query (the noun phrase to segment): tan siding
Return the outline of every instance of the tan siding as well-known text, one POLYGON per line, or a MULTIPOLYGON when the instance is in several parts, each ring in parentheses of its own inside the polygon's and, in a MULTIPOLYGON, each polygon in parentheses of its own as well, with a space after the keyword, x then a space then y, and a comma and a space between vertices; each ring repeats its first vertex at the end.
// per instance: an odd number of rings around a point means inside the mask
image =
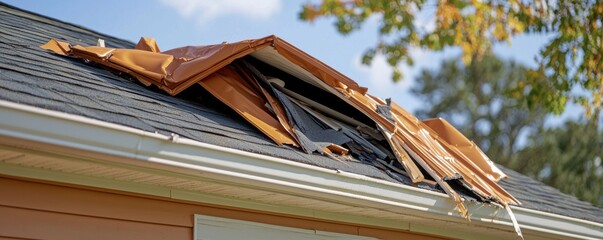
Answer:
POLYGON ((20 237, 38 239, 62 239, 66 240, 73 239, 125 239, 189 239, 193 236, 191 228, 162 225, 95 217, 83 216, 60 213, 0 206, 0 225, 0 231, 3 235, 13 237, 20 237))
POLYGON ((0 205, 11 206, 40 210, 98 217, 110 218, 170 225, 193 227, 193 217, 188 215, 201 207, 192 205, 174 203, 169 205, 166 201, 153 199, 87 190, 55 185, 37 183, 0 178, 0 192, 9 193, 0 198, 0 205))
POLYGON ((16 238, 8 237, 0 236, 0 240, 30 240, 27 238, 16 238))
POLYGON ((201 214, 292 227, 375 237, 383 239, 407 239, 434 240, 439 238, 414 234, 407 232, 361 226, 265 213, 245 210, 173 201, 169 199, 161 199, 138 195, 132 195, 116 192, 109 192, 98 189, 87 189, 42 182, 35 182, 5 177, 0 177, 0 217, 0 236, 19 238, 48 239, 186 239, 192 239, 193 221, 193 214, 201 214))

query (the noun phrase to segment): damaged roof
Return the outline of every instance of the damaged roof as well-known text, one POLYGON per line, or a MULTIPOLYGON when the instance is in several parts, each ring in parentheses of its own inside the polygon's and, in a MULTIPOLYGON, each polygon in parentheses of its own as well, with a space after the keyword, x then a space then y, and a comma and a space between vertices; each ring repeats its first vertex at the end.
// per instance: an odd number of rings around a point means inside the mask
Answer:
MULTIPOLYGON (((390 100, 383 100, 369 94, 365 88, 276 36, 268 36, 263 38, 204 46, 187 46, 161 52, 154 39, 142 37, 134 49, 104 47, 104 40, 99 40, 97 46, 82 46, 52 39, 41 47, 60 55, 74 57, 106 68, 124 77, 133 78, 146 86, 154 86, 173 96, 198 85, 233 110, 277 144, 295 147, 309 154, 318 153, 339 161, 358 160, 385 170, 392 170, 410 178, 413 183, 430 184, 441 189, 455 201, 459 212, 467 218, 468 213, 463 203, 463 199, 498 203, 510 211, 509 204, 519 205, 519 201, 496 183, 505 176, 476 145, 465 137, 444 119, 433 119, 421 121, 390 100)), ((204 95, 198 91, 197 97, 204 95)))
MULTIPOLYGON (((134 48, 134 44, 69 24, 50 19, 2 5, 0 9, 0 53, 0 99, 83 116, 128 126, 152 132, 159 132, 167 135, 173 133, 199 141, 242 150, 264 154, 323 167, 351 172, 395 182, 412 185, 412 179, 391 169, 382 169, 363 161, 336 161, 326 156, 305 153, 297 149, 294 144, 276 144, 274 140, 254 126, 249 124, 234 111, 227 110, 222 102, 207 89, 196 85, 189 90, 182 89, 176 98, 163 93, 165 87, 149 88, 100 68, 75 59, 53 55, 43 51, 37 47, 52 38, 76 45, 94 45, 99 37, 107 42, 107 47, 129 49, 134 48)), ((503 171, 512 178, 501 181, 501 185, 523 203, 524 207, 603 223, 603 210, 594 207, 543 185, 529 178, 503 168, 503 171)), ((419 184, 420 187, 441 191, 429 184, 419 184)), ((298 104, 292 102, 291 108, 300 108, 298 104)))

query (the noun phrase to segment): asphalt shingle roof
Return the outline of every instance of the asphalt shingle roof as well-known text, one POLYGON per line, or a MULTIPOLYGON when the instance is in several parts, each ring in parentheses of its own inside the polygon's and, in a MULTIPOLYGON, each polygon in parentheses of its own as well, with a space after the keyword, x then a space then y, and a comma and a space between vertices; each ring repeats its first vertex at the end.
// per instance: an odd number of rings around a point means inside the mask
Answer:
MULTIPOLYGON (((157 132, 168 135, 174 133, 187 138, 207 143, 281 158, 331 169, 337 169, 394 182, 410 183, 407 178, 391 173, 385 172, 371 165, 353 161, 345 164, 320 155, 307 154, 289 147, 276 145, 263 134, 234 113, 221 106, 219 102, 206 99, 200 101, 187 98, 185 92, 179 97, 173 97, 151 88, 146 87, 93 65, 87 64, 79 60, 55 55, 38 47, 52 38, 76 44, 93 45, 100 38, 105 40, 107 47, 131 48, 135 45, 128 41, 103 34, 75 25, 35 14, 0 3, 0 99, 13 102, 91 118, 153 132, 157 132)), ((504 188, 523 203, 523 207, 531 209, 603 223, 603 210, 511 170, 501 167, 509 177, 500 183, 504 188)), ((204 91, 200 88, 189 91, 204 91)))

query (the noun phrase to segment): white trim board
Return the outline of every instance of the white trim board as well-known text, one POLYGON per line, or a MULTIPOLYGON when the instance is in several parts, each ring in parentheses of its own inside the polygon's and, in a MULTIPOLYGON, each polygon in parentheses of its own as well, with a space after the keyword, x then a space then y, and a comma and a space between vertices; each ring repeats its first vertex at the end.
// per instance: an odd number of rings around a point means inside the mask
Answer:
POLYGON ((258 240, 280 240, 284 239, 297 240, 313 240, 311 239, 322 240, 377 240, 376 238, 329 232, 317 230, 288 227, 281 226, 226 218, 195 214, 194 217, 194 240, 228 240, 235 239, 258 240))
MULTIPOLYGON (((497 207, 485 204, 467 204, 471 214, 470 218, 472 222, 468 223, 458 215, 454 209, 454 203, 443 194, 350 173, 322 168, 286 160, 203 143, 187 139, 162 135, 82 117, 4 101, 0 101, 0 138, 4 138, 3 144, 18 149, 26 149, 28 146, 10 146, 10 139, 17 139, 97 154, 95 161, 132 168, 143 168, 206 179, 243 188, 250 188, 293 195, 299 197, 313 198, 345 206, 352 206, 370 210, 386 211, 404 217, 405 215, 424 216, 428 219, 440 219, 433 224, 463 225, 480 229, 487 228, 493 231, 513 231, 509 216, 497 207)), ((603 238, 603 224, 517 207, 513 209, 526 237, 533 233, 537 236, 554 238, 597 239, 603 238)), ((425 225, 417 225, 412 231, 446 236, 448 231, 425 225)))

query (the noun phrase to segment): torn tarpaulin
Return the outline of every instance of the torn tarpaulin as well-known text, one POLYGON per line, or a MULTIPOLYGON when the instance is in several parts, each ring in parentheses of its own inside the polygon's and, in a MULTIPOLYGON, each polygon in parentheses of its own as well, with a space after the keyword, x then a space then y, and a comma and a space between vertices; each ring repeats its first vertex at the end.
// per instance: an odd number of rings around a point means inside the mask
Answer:
POLYGON ((234 67, 229 65, 210 75, 199 83, 213 95, 234 110, 268 136, 274 141, 279 144, 287 144, 297 146, 296 141, 278 121, 278 120, 270 111, 266 106, 266 102, 241 75, 237 73, 234 67))
POLYGON ((361 156, 365 161, 406 173, 414 183, 435 181, 457 204, 459 211, 466 215, 459 192, 469 192, 503 205, 520 203, 498 185, 497 181, 505 177, 479 149, 449 124, 441 119, 422 122, 393 102, 388 102, 368 94, 365 88, 276 36, 269 36, 264 38, 206 46, 178 48, 162 52, 152 39, 143 38, 135 49, 119 49, 90 46, 74 46, 53 40, 41 47, 57 53, 85 59, 117 71, 127 73, 146 85, 154 85, 170 94, 174 95, 194 84, 198 83, 277 143, 300 147, 308 152, 330 152, 342 155, 348 153, 354 156, 361 156), (269 80, 261 75, 276 77, 281 80, 269 80), (253 63, 236 62, 243 58, 253 63), (455 179, 453 184, 448 184, 447 179, 455 179))

